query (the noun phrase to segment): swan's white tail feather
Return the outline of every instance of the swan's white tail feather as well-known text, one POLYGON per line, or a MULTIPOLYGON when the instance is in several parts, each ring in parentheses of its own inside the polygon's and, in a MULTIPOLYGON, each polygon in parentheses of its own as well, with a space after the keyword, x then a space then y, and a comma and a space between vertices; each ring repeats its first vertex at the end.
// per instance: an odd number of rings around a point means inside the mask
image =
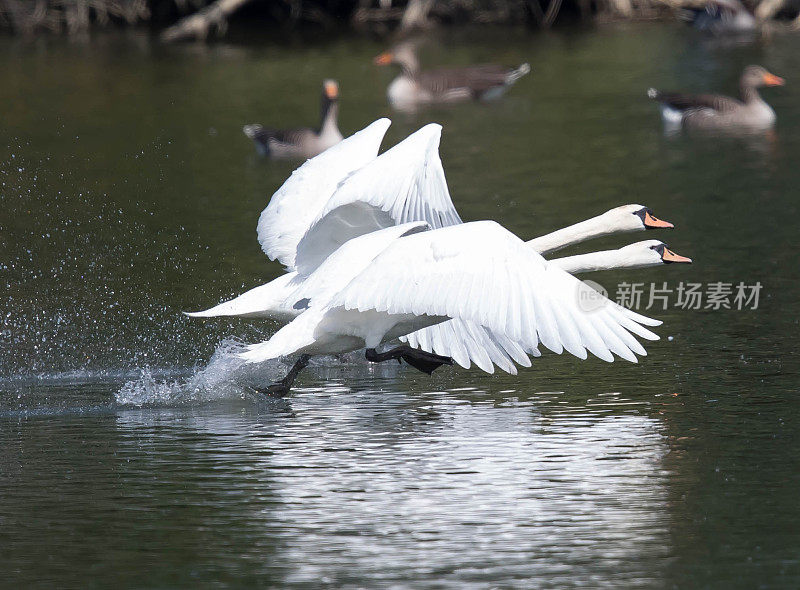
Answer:
POLYGON ((249 363, 256 363, 289 355, 297 352, 308 346, 315 344, 316 340, 314 333, 324 313, 325 307, 319 310, 310 309, 279 330, 268 340, 264 342, 248 346, 246 351, 238 356, 249 363))
POLYGON ((184 312, 186 316, 198 318, 221 317, 246 317, 255 318, 259 317, 280 318, 289 315, 297 315, 291 313, 292 309, 285 306, 286 297, 296 288, 291 282, 297 273, 287 273, 268 283, 254 288, 235 298, 203 311, 195 312, 184 312))

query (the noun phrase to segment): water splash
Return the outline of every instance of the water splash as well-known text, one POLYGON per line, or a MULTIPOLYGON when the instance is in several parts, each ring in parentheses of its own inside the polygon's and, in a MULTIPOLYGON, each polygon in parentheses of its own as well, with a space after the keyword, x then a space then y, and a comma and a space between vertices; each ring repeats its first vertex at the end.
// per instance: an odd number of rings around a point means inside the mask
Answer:
MULTIPOLYGON (((137 166, 109 182, 87 179, 80 172, 81 160, 69 155, 53 156, 39 154, 21 142, 0 145, 0 237, 0 376, 55 374, 82 371, 130 370, 145 366, 186 367, 208 357, 218 339, 238 334, 254 338, 262 337, 259 327, 243 329, 229 321, 201 323, 182 317, 181 310, 202 301, 234 295, 252 285, 232 280, 222 272, 206 273, 198 262, 198 254, 208 248, 184 228, 180 214, 163 215, 162 201, 139 201, 136 195, 148 192, 153 167, 137 166)), ((153 146, 152 160, 161 161, 170 154, 164 146, 153 146)))
POLYGON ((256 365, 248 365, 237 355, 244 350, 245 344, 236 339, 227 339, 220 343, 209 362, 206 366, 197 368, 189 377, 158 379, 150 369, 143 369, 139 377, 126 382, 115 395, 116 401, 119 405, 148 406, 174 405, 204 403, 225 399, 243 399, 255 393, 255 384, 270 383, 280 379, 287 370, 285 363, 277 360, 256 365))
MULTIPOLYGON (((237 399, 244 400, 262 396, 260 389, 283 378, 295 359, 272 360, 255 364, 248 364, 239 357, 239 353, 245 351, 246 343, 239 339, 229 338, 219 344, 207 365, 197 368, 187 376, 176 376, 170 373, 156 372, 148 368, 141 370, 137 378, 126 381, 115 395, 116 404, 124 406, 168 406, 202 404, 223 400, 237 399)), ((403 368, 397 363, 385 363, 375 364, 367 362, 362 351, 333 356, 320 356, 312 358, 307 371, 315 372, 317 380, 340 387, 343 382, 357 383, 365 379, 371 382, 374 377, 395 377, 403 368)), ((324 388, 330 391, 330 386, 324 388)))

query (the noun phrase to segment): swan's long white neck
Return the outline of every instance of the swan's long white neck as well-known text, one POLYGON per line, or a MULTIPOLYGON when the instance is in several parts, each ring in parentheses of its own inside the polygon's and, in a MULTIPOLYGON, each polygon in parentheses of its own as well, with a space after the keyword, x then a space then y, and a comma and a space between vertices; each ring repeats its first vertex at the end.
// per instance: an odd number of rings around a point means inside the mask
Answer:
POLYGON ((621 227, 611 223, 608 212, 528 241, 527 244, 543 255, 590 239, 623 231, 633 231, 636 227, 621 227))
POLYGON ((549 260, 549 262, 572 274, 618 269, 628 269, 655 266, 662 263, 658 256, 644 257, 635 252, 627 251, 623 249, 601 251, 549 260))

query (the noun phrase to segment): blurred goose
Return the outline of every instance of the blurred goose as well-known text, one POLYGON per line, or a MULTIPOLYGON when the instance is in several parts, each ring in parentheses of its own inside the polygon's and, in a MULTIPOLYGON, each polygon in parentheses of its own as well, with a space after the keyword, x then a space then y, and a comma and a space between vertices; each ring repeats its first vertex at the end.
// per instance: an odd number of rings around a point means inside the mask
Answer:
POLYGON ((403 43, 391 51, 383 53, 374 59, 375 65, 397 64, 401 70, 401 75, 393 80, 387 89, 387 96, 390 103, 397 108, 410 108, 420 104, 455 102, 472 99, 489 100, 498 98, 520 78, 530 72, 530 65, 525 63, 516 68, 509 68, 494 64, 471 66, 456 68, 445 68, 425 71, 421 70, 412 45, 403 43))
POLYGON ((740 35, 754 33, 757 29, 757 19, 740 0, 708 0, 704 6, 695 8, 691 7, 684 10, 689 15, 688 19, 696 29, 718 36, 731 35, 740 35))
POLYGON ((773 125, 776 118, 775 112, 759 95, 757 88, 765 86, 781 86, 785 83, 783 79, 769 72, 761 66, 752 65, 745 68, 740 79, 740 100, 721 95, 692 95, 677 93, 665 93, 652 88, 648 90, 648 97, 660 103, 662 115, 666 124, 698 129, 714 129, 739 128, 764 129, 773 125))
POLYGON ((321 104, 321 120, 319 128, 315 129, 307 127, 283 130, 266 128, 259 124, 250 124, 243 127, 243 133, 254 141, 257 150, 260 154, 274 158, 312 158, 341 141, 342 137, 337 125, 338 111, 338 83, 333 80, 324 80, 321 104))
MULTIPOLYGON (((310 302, 308 310, 261 344, 252 345, 240 356, 250 364, 293 354, 301 355, 285 379, 271 387, 271 393, 284 394, 312 355, 340 354, 366 348, 366 360, 373 362, 400 359, 428 374, 440 366, 453 363, 453 358, 402 345, 381 353, 378 347, 405 335, 452 320, 509 340, 526 353, 538 356, 539 343, 558 354, 566 350, 580 359, 587 359, 587 351, 610 363, 616 355, 632 362, 646 351, 632 335, 655 341, 659 337, 642 326, 657 326, 660 322, 632 312, 606 299, 589 311, 580 306, 583 292, 592 288, 548 261, 513 234, 493 221, 470 222, 433 230, 424 221, 401 224, 351 239, 323 262, 308 279, 314 282, 316 273, 323 273, 323 281, 334 275, 346 285, 325 301, 310 302)), ((492 358, 486 347, 468 351, 482 361, 475 364, 492 366, 492 358)))

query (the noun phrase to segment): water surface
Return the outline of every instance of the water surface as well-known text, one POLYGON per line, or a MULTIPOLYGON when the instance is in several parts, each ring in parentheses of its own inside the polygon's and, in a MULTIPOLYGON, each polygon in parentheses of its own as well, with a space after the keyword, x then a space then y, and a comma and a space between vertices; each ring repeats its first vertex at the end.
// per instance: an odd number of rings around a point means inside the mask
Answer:
MULTIPOLYGON (((383 93, 393 73, 372 67, 369 59, 384 48, 369 40, 343 39, 282 46, 256 41, 162 48, 141 36, 99 38, 90 43, 0 41, 6 68, 0 91, 0 298, 0 566, 7 584, 24 587, 93 586, 454 587, 796 588, 800 583, 800 510, 798 506, 798 317, 797 214, 800 40, 792 35, 750 45, 715 45, 671 24, 534 34, 452 36, 426 53, 429 63, 531 62, 535 71, 498 104, 468 104, 404 115, 390 112, 383 93), (547 356, 516 376, 446 368, 430 378, 401 367, 325 361, 309 368, 287 400, 266 399, 252 391, 287 370, 280 362, 243 370, 232 356, 238 345, 271 335, 274 323, 189 321, 179 311, 204 308, 278 275, 282 269, 264 258, 255 239, 256 217, 295 164, 261 160, 241 132, 242 123, 297 124, 316 121, 320 81, 327 76, 340 80, 342 131, 349 134, 381 115, 394 118, 386 146, 431 120, 445 125, 441 153, 454 201, 466 220, 493 218, 523 237, 532 237, 626 202, 646 204, 678 228, 658 236, 696 264, 592 276, 614 295, 619 283, 762 283, 758 310, 650 309, 664 324, 639 365, 547 356), (758 62, 788 79, 787 87, 764 92, 779 115, 775 132, 747 137, 664 136, 655 106, 644 97, 647 87, 734 90, 742 66, 758 62)), ((649 236, 640 234, 604 239, 592 247, 614 247, 649 236)))

